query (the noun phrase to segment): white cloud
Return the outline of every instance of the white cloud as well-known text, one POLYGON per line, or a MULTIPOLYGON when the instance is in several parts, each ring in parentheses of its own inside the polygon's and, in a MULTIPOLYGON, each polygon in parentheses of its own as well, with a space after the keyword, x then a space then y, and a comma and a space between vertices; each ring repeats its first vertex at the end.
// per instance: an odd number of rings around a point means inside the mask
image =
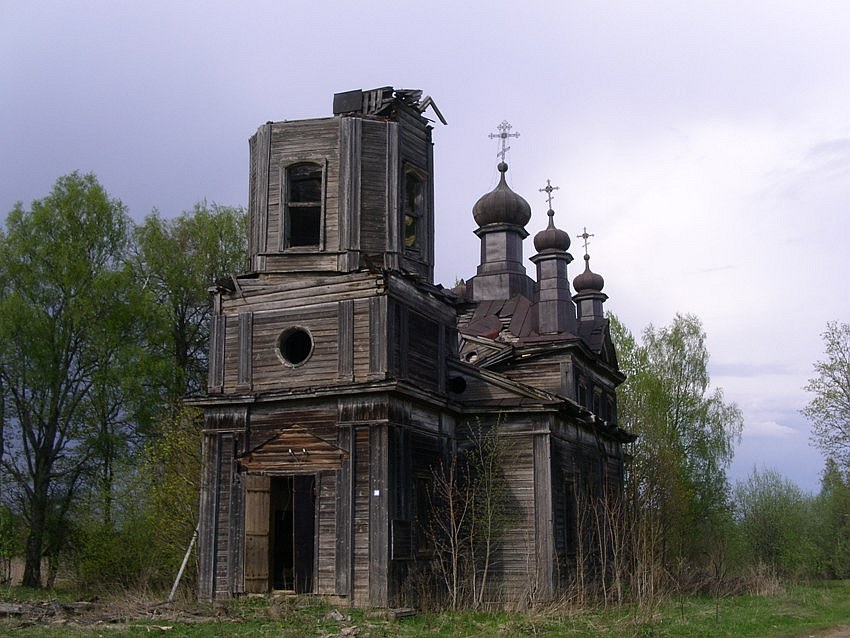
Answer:
POLYGON ((743 436, 748 437, 773 438, 786 439, 794 437, 800 437, 800 433, 793 428, 778 423, 774 421, 763 421, 759 422, 749 422, 745 424, 745 428, 743 436))

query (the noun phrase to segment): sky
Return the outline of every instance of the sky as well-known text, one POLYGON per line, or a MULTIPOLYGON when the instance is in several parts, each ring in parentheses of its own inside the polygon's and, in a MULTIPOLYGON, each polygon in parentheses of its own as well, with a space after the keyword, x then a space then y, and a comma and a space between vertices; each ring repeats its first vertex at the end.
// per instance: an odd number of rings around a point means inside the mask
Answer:
POLYGON ((474 274, 480 253, 470 209, 478 198, 497 184, 497 143, 488 137, 504 119, 520 134, 507 153, 509 184, 532 205, 531 235, 546 226, 545 180, 558 187, 553 204, 556 224, 573 237, 571 277, 579 274, 583 251, 576 237, 587 227, 593 270, 606 278, 607 306, 637 335, 649 324, 664 326, 680 312, 699 315, 708 336, 711 382, 742 409, 746 426, 729 474, 733 481, 746 479, 753 469, 775 469, 807 491, 817 492, 823 455, 810 445, 808 424, 798 411, 810 400, 803 388, 823 350, 821 335, 829 320, 850 321, 846 279, 850 264, 850 3, 843 0, 758 0, 524 1, 338 2, 146 0, 142 2, 0 0, 0 221, 17 202, 44 198, 57 178, 72 171, 93 172, 138 222, 154 210, 171 218, 202 200, 227 205, 247 205, 248 139, 265 121, 330 116, 333 93, 386 86, 421 89, 433 98, 449 124, 435 123, 436 281, 448 285, 474 274))

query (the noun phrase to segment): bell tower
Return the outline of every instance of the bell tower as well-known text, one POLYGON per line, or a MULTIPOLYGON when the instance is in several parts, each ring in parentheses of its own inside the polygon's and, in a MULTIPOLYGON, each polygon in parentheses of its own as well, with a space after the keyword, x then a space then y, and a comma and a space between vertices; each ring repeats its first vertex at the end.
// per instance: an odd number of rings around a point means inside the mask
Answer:
POLYGON ((333 117, 294 121, 269 122, 261 126, 250 140, 250 267, 256 273, 347 273, 369 264, 412 274, 432 283, 434 255, 433 156, 430 121, 421 114, 430 105, 442 121, 442 117, 429 97, 422 100, 422 91, 387 88, 350 91, 334 95, 333 117))

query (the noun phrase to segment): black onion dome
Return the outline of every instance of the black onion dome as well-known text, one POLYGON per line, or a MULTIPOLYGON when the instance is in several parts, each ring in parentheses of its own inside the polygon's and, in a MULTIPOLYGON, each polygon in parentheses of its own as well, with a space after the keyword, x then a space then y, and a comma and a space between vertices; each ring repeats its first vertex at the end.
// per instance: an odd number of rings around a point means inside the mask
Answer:
POLYGON ((589 267, 590 256, 586 254, 584 257, 585 263, 585 268, 584 272, 577 276, 572 283, 577 293, 589 291, 601 292, 604 286, 604 279, 602 276, 592 272, 589 267))
POLYGON ((525 226, 531 218, 531 208, 527 201, 510 189, 505 180, 505 174, 508 169, 508 165, 501 161, 497 168, 501 174, 500 182, 495 189, 481 197, 473 207, 473 216, 477 224, 481 227, 491 224, 510 224, 520 226, 525 226))
POLYGON ((559 229, 554 226, 554 211, 550 209, 548 212, 549 220, 548 227, 544 230, 537 233, 534 238, 534 246, 538 253, 546 251, 567 251, 571 243, 569 235, 564 231, 559 229))

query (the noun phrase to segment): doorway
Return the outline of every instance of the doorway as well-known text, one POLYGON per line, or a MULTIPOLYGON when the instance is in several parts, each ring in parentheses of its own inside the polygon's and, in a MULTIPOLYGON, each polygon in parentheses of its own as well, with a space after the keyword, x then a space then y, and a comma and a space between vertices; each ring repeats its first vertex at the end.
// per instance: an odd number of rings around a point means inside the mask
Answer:
POLYGON ((272 476, 270 488, 269 552, 270 584, 272 589, 294 591, 298 593, 309 593, 313 591, 314 538, 315 526, 315 475, 310 475, 272 476))

